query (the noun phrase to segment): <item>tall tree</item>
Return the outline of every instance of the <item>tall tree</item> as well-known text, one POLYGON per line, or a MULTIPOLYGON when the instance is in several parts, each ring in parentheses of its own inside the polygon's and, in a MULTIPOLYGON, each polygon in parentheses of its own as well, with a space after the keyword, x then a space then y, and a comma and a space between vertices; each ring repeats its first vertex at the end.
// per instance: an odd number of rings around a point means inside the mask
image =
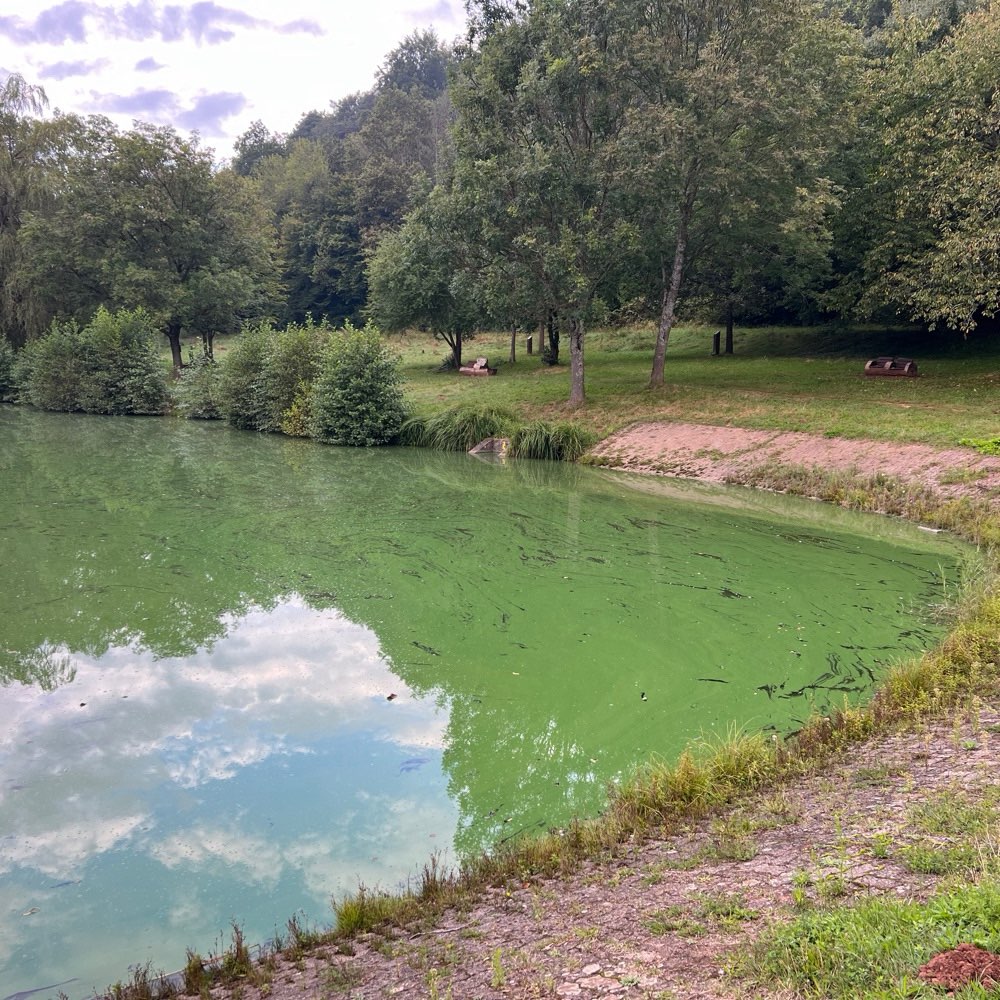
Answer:
POLYGON ((140 125, 128 133, 119 133, 104 119, 93 119, 51 210, 35 213, 23 224, 28 273, 60 314, 86 318, 99 306, 147 309, 169 340, 175 368, 181 367, 181 332, 200 333, 210 354, 213 334, 237 329, 242 320, 271 312, 278 290, 272 229, 252 183, 230 171, 214 172, 210 151, 200 149, 196 140, 185 140, 168 128, 140 125))
POLYGON ((462 365, 462 344, 475 328, 478 315, 461 236, 461 221, 456 202, 444 189, 437 188, 425 203, 412 211, 401 228, 385 234, 369 261, 370 313, 380 327, 391 330, 414 326, 426 327, 449 346, 452 366, 455 370, 462 365))
POLYGON ((711 243, 707 233, 731 205, 752 201, 760 185, 773 186, 779 178, 792 191, 797 179, 808 180, 824 149, 822 133, 832 125, 848 91, 851 32, 838 22, 822 18, 807 2, 779 0, 686 0, 649 4, 636 0, 623 0, 633 32, 626 54, 634 95, 625 138, 634 150, 629 182, 635 197, 646 205, 651 256, 660 273, 660 313, 650 381, 651 386, 663 385, 665 353, 693 248, 711 243))
POLYGON ((589 0, 540 0, 525 10, 484 5, 472 10, 472 23, 485 33, 476 39, 459 76, 454 96, 458 113, 455 187, 477 216, 485 244, 532 276, 531 285, 540 292, 539 313, 557 312, 568 323, 570 346, 570 406, 584 403, 584 325, 598 287, 635 245, 638 233, 619 194, 625 151, 620 142, 629 106, 620 71, 627 34, 617 17, 618 5, 589 0))
POLYGON ((344 144, 338 140, 326 143, 301 139, 290 142, 287 155, 263 160, 255 175, 264 202, 272 212, 278 235, 287 300, 282 319, 302 323, 309 317, 339 321, 357 316, 365 302, 366 288, 360 231, 356 211, 355 178, 348 162, 344 144))
POLYGON ((969 333, 984 319, 1000 316, 1000 227, 995 200, 1000 178, 997 153, 1000 148, 1000 11, 989 8, 969 14, 939 45, 933 45, 936 21, 905 21, 892 39, 891 51, 869 78, 874 109, 877 149, 865 195, 868 203, 869 241, 860 265, 860 308, 867 314, 887 305, 908 318, 969 333))
POLYGON ((20 231, 26 213, 44 206, 53 188, 69 124, 69 119, 46 120, 42 117, 48 105, 44 91, 39 87, 30 85, 19 74, 10 74, 0 88, 0 334, 13 344, 20 345, 32 334, 44 327, 47 318, 43 304, 29 282, 25 280, 18 264, 24 259, 20 231))

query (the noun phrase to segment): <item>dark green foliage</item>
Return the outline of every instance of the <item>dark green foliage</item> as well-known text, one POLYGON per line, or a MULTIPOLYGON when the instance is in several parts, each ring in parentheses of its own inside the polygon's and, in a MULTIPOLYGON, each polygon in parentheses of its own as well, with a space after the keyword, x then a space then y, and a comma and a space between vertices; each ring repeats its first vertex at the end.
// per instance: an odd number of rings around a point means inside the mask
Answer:
POLYGON ((14 375, 15 353, 13 348, 9 341, 0 336, 0 402, 11 401, 15 395, 15 382, 14 375))
POLYGON ((189 419, 221 419, 223 415, 220 400, 221 367, 211 358, 202 354, 190 360, 181 372, 180 377, 174 388, 174 398, 176 407, 179 413, 189 419))
POLYGON ((223 416, 234 427, 251 430, 264 430, 266 425, 268 408, 266 404, 265 373, 273 331, 266 325, 246 328, 231 346, 225 363, 222 367, 218 383, 218 402, 223 416))
POLYGON ((396 360, 390 355, 377 330, 370 325, 359 331, 350 326, 332 339, 324 355, 321 373, 314 386, 312 398, 312 434, 316 439, 331 444, 368 447, 388 443, 396 438, 406 415, 396 360))
POLYGON ((166 411, 168 399, 165 371, 154 346, 155 333, 150 317, 142 310, 121 310, 113 314, 101 307, 87 326, 81 327, 73 321, 53 325, 47 334, 27 346, 17 360, 15 375, 22 400, 44 409, 106 414, 154 414, 166 411))

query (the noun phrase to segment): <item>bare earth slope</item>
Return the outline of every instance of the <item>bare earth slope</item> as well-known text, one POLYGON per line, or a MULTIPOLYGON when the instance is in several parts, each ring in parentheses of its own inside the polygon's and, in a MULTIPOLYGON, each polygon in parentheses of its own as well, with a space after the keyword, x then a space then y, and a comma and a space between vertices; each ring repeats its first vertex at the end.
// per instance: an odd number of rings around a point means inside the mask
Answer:
POLYGON ((778 432, 677 422, 635 424, 602 441, 591 453, 600 462, 632 471, 681 476, 713 482, 746 481, 754 470, 771 465, 818 467, 828 471, 854 472, 863 477, 883 474, 926 487, 947 498, 962 495, 986 496, 1000 486, 1000 457, 984 456, 968 448, 936 449, 926 445, 843 439, 798 432, 778 432))

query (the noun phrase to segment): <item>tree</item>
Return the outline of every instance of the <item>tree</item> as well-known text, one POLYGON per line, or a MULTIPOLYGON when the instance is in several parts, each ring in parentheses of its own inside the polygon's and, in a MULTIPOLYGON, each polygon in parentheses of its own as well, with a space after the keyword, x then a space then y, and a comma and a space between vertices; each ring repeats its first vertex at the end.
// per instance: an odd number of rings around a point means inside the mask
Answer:
POLYGON ((47 318, 44 306, 31 283, 25 279, 19 265, 24 257, 20 230, 26 214, 45 205, 58 172, 68 120, 64 118, 48 121, 41 118, 49 103, 42 88, 30 85, 18 74, 10 74, 0 88, 0 334, 14 345, 20 345, 44 328, 47 318))
POLYGON ((970 333, 983 319, 1000 315, 1000 224, 997 219, 996 194, 1000 182, 997 80, 1000 76, 1000 12, 990 8, 967 14, 955 30, 936 47, 929 44, 936 22, 906 21, 892 39, 892 53, 873 72, 870 80, 878 124, 878 147, 867 188, 870 242, 862 257, 860 309, 867 314, 888 305, 910 318, 970 333))
POLYGON ((557 313, 568 321, 571 365, 569 404, 575 406, 584 403, 584 325, 597 289, 633 250, 639 232, 620 193, 626 152, 620 141, 630 104, 619 70, 629 35, 615 5, 590 0, 538 1, 525 10, 472 10, 473 22, 485 32, 462 66, 454 96, 458 115, 454 187, 477 218, 483 244, 531 276, 528 284, 540 294, 536 316, 557 313))
POLYGON ((273 232, 252 183, 230 171, 214 172, 210 152, 199 148, 196 139, 184 140, 170 129, 143 125, 121 135, 105 119, 90 119, 51 210, 33 213, 23 226, 26 272, 58 313, 86 320, 101 303, 114 308, 145 308, 168 339, 175 369, 182 367, 181 332, 201 334, 210 356, 214 333, 236 330, 243 320, 270 312, 278 292, 273 232))
POLYGON ((413 31, 387 57, 378 73, 378 90, 396 89, 408 93, 417 93, 421 96, 432 99, 444 93, 447 88, 449 70, 452 62, 452 54, 449 48, 441 43, 433 30, 413 31))
POLYGON ((766 0, 752 5, 744 0, 682 0, 665 6, 624 0, 633 38, 627 49, 627 71, 635 91, 624 140, 633 150, 628 180, 633 196, 647 208, 650 262, 660 273, 660 312, 650 385, 662 386, 666 348, 693 248, 711 243, 707 234, 734 205, 754 203, 760 191, 781 183, 789 191, 812 184, 824 144, 820 134, 834 125, 848 89, 852 35, 843 25, 819 17, 807 3, 766 0))
POLYGON ((356 318, 365 304, 366 286, 361 238, 355 207, 355 181, 348 164, 343 143, 296 140, 289 144, 287 156, 270 158, 260 163, 256 178, 263 201, 270 209, 278 235, 287 298, 282 318, 293 323, 303 323, 309 318, 326 318, 333 322, 356 318))
POLYGON ((462 345, 475 328, 477 317, 476 306, 463 265, 454 200, 440 187, 433 192, 427 202, 410 213, 402 227, 383 236, 368 265, 368 278, 370 291, 369 310, 376 323, 385 329, 396 330, 411 326, 428 328, 449 346, 451 353, 451 366, 456 369, 462 365, 462 345))
POLYGON ((231 162, 231 169, 241 176, 253 176, 259 163, 269 157, 281 155, 285 150, 285 141, 283 136, 271 133, 258 118, 234 142, 234 156, 231 162))

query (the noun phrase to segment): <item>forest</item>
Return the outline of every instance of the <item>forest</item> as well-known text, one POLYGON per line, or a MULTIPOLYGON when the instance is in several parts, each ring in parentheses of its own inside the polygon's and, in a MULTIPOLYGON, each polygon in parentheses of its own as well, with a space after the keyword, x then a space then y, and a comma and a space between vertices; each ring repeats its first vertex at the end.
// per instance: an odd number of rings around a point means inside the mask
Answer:
POLYGON ((463 342, 477 330, 529 331, 544 337, 543 364, 570 360, 570 405, 584 402, 584 331, 652 320, 657 330, 649 384, 662 385, 670 333, 677 319, 695 317, 724 326, 730 352, 733 324, 878 320, 966 335, 992 329, 1000 306, 998 198, 1000 187, 1000 11, 965 0, 888 5, 883 0, 469 0, 465 37, 445 42, 429 31, 412 33, 385 57, 373 87, 304 114, 290 134, 278 134, 256 121, 237 141, 229 161, 172 128, 139 123, 124 132, 102 117, 51 113, 43 89, 15 74, 0 89, 0 352, 10 356, 50 331, 137 309, 169 343, 174 369, 183 368, 182 337, 198 336, 209 359, 214 336, 264 322, 276 327, 372 322, 385 331, 413 327, 431 331, 447 345, 450 367, 461 365, 463 342))

